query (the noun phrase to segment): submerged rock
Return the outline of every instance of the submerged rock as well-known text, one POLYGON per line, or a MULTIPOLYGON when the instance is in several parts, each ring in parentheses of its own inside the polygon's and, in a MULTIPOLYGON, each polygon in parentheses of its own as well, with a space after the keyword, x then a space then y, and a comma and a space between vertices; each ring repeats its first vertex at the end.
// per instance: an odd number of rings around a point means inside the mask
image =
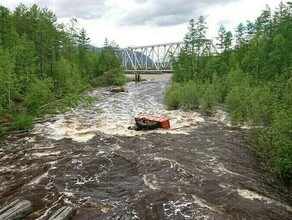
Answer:
POLYGON ((115 92, 116 93, 121 92, 125 92, 125 88, 123 87, 115 87, 113 88, 112 89, 111 87, 110 92, 115 92))

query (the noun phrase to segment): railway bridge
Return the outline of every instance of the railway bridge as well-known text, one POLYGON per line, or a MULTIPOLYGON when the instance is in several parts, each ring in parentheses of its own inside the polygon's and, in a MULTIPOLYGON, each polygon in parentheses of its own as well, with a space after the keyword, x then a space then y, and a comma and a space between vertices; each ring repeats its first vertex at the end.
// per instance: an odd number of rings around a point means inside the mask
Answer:
POLYGON ((130 47, 119 49, 119 55, 122 59, 122 65, 124 66, 127 73, 133 73, 137 74, 140 72, 172 72, 172 67, 171 63, 179 54, 181 50, 184 45, 184 42, 176 42, 174 43, 159 44, 155 45, 141 46, 130 47))

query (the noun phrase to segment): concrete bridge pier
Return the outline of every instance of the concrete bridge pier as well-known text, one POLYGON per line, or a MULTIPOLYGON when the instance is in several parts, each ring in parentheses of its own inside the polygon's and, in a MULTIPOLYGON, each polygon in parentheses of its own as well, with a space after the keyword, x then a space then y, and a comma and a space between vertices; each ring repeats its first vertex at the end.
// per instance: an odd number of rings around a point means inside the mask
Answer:
POLYGON ((140 82, 141 79, 140 74, 135 74, 135 81, 136 83, 140 82))

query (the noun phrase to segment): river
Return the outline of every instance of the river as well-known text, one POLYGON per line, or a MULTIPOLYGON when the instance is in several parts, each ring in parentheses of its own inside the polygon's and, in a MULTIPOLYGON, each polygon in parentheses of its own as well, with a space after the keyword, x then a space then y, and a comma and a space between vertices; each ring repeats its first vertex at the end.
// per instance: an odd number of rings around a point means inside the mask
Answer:
POLYGON ((254 152, 247 144, 245 132, 233 129, 226 122, 225 114, 221 111, 213 117, 206 117, 194 112, 173 111, 167 110, 163 104, 163 93, 170 84, 167 80, 151 80, 139 83, 128 83, 125 87, 126 91, 121 93, 113 93, 104 88, 90 92, 89 95, 98 96, 100 100, 87 107, 73 109, 67 113, 39 119, 32 130, 25 132, 12 132, 0 137, 0 208, 17 198, 31 200, 34 212, 25 219, 47 219, 55 211, 63 205, 74 206, 78 211, 73 219, 139 219, 143 220, 180 219, 292 219, 292 202, 291 189, 283 186, 274 181, 262 167, 254 152), (169 117, 171 126, 170 130, 134 131, 127 128, 133 124, 134 117, 141 112, 169 117))

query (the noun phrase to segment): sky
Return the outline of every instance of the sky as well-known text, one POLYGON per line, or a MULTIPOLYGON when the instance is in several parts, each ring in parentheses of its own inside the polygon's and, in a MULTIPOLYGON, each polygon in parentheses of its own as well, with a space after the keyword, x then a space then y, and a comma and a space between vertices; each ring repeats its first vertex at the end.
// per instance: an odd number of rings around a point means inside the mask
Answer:
MULTIPOLYGON (((106 38, 110 41, 114 41, 122 48, 132 46, 141 46, 177 42, 181 42, 187 32, 188 24, 191 19, 196 19, 201 15, 205 16, 208 28, 207 33, 208 38, 213 39, 217 36, 218 30, 222 23, 227 30, 233 31, 239 23, 249 20, 253 22, 260 14, 267 4, 271 9, 275 9, 282 0, 21 0, 0 0, 0 5, 9 8, 12 12, 21 2, 28 7, 36 3, 39 7, 48 7, 58 18, 58 22, 67 24, 70 18, 77 18, 80 29, 84 28, 91 40, 91 44, 98 47, 102 47, 106 38)), ((284 3, 289 0, 283 0, 284 3)))

